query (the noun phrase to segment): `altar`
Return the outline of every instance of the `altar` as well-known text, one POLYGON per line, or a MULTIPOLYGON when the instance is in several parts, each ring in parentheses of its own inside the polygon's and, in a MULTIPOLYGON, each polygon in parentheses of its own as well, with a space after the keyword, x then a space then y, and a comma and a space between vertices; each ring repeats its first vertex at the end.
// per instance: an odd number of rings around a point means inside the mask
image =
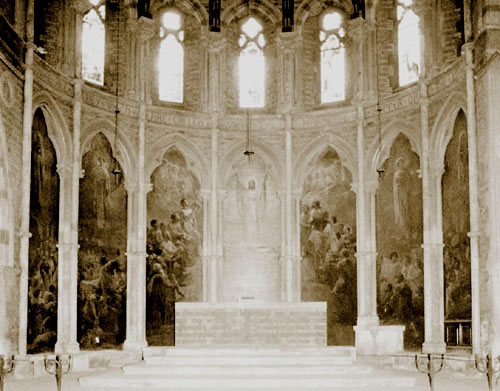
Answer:
POLYGON ((175 346, 221 345, 242 346, 302 346, 323 347, 327 345, 327 337, 326 302, 290 303, 267 303, 249 300, 232 303, 176 303, 175 316, 175 346))

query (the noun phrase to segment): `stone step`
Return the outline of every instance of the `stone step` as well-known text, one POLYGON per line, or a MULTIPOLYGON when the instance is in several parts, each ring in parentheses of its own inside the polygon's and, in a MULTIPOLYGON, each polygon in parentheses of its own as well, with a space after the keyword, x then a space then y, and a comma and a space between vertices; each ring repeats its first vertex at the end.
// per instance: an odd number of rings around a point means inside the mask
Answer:
POLYGON ((220 376, 229 374, 237 376, 247 375, 258 376, 266 376, 270 375, 279 376, 300 376, 323 375, 327 376, 334 375, 367 375, 372 373, 372 368, 354 365, 330 366, 303 366, 299 367, 295 366, 270 365, 266 366, 213 366, 209 365, 203 366, 196 366, 192 365, 188 366, 172 366, 154 365, 138 364, 123 367, 123 372, 127 375, 135 375, 144 376, 148 375, 177 376, 196 376, 203 374, 210 376, 220 376))
POLYGON ((267 356, 302 356, 307 355, 320 356, 350 357, 354 360, 356 356, 355 347, 334 346, 330 347, 313 347, 309 348, 299 347, 213 347, 202 346, 198 347, 194 346, 189 348, 183 347, 154 347, 144 349, 143 354, 144 358, 168 356, 180 356, 197 357, 201 356, 206 357, 208 356, 213 357, 221 356, 225 357, 229 356, 243 356, 247 357, 252 356, 256 356, 260 357, 267 356))
POLYGON ((293 366, 319 366, 336 365, 351 365, 352 361, 351 357, 326 356, 322 355, 317 356, 309 355, 300 356, 296 355, 255 356, 234 356, 230 355, 224 356, 172 356, 150 357, 145 359, 146 365, 161 366, 241 366, 245 367, 250 366, 266 366, 270 365, 293 366))
POLYGON ((198 390, 202 391, 229 390, 303 390, 342 390, 346 391, 363 390, 376 390, 393 391, 412 390, 415 386, 415 377, 357 376, 353 374, 349 376, 340 376, 336 375, 326 376, 301 375, 295 376, 277 377, 272 375, 268 376, 234 376, 230 373, 222 376, 164 376, 154 375, 140 376, 136 375, 83 377, 79 379, 82 390, 125 390, 129 391, 136 390, 198 390))

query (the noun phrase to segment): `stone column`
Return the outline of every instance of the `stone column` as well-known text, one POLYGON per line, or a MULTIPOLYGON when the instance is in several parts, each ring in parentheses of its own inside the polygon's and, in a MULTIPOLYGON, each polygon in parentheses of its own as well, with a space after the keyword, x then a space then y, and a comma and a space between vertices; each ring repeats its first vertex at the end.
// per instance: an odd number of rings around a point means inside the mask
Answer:
POLYGON ((429 167, 429 140, 430 136, 428 107, 429 102, 426 82, 421 82, 421 110, 420 114, 422 147, 421 167, 423 205, 423 231, 424 274, 425 338, 422 350, 427 353, 445 353, 446 347, 444 340, 444 278, 442 231, 439 227, 439 218, 436 212, 437 207, 436 202, 437 198, 433 191, 432 177, 429 167))
POLYGON ((209 233, 210 222, 209 218, 210 212, 209 208, 210 194, 210 190, 206 189, 201 189, 200 194, 202 199, 203 221, 203 229, 202 234, 203 236, 201 260, 202 258, 202 276, 203 280, 202 284, 202 302, 209 302, 209 271, 211 247, 210 238, 210 231, 209 233))
POLYGON ((206 48, 204 58, 204 65, 203 80, 202 84, 205 88, 202 92, 202 107, 204 111, 212 113, 223 111, 224 93, 224 81, 225 77, 222 73, 224 69, 224 63, 226 60, 225 53, 226 39, 222 34, 217 32, 205 31, 202 37, 206 48))
POLYGON ((29 231, 30 213, 30 191, 31 169, 32 125, 33 74, 33 59, 35 47, 34 42, 34 0, 28 0, 27 4, 26 23, 26 40, 25 65, 24 93, 23 124, 22 161, 21 206, 20 209, 21 213, 20 232, 18 233, 20 237, 19 260, 20 264, 19 305, 18 353, 22 356, 26 354, 27 344, 28 281, 29 263, 29 239, 31 235, 29 231))
POLYGON ((278 69, 281 70, 277 73, 278 77, 278 111, 284 113, 288 113, 301 106, 300 71, 300 50, 302 46, 302 38, 300 32, 277 32, 276 43, 278 51, 278 69))
POLYGON ((421 0, 417 5, 416 13, 418 14, 420 23, 419 30, 420 28, 421 42, 420 46, 421 58, 420 78, 433 75, 439 71, 439 64, 437 64, 438 50, 439 50, 436 45, 438 40, 434 37, 442 33, 437 31, 437 18, 440 11, 434 1, 430 0, 421 0))
POLYGON ((299 302, 301 301, 301 290, 302 286, 301 273, 301 265, 302 261, 301 248, 301 204, 302 192, 300 189, 293 192, 293 197, 295 209, 294 219, 295 221, 295 233, 294 260, 296 269, 295 272, 295 280, 296 284, 295 288, 296 296, 296 301, 299 302))
POLYGON ((54 349, 58 353, 74 353, 79 351, 79 345, 77 341, 77 317, 78 261, 78 243, 73 230, 73 209, 75 200, 72 192, 74 171, 73 173, 74 161, 72 164, 62 163, 57 165, 57 169, 60 181, 59 192, 59 227, 58 254, 58 290, 57 333, 57 342, 54 349))
POLYGON ((127 35, 127 42, 128 48, 127 59, 128 65, 126 83, 126 96, 130 99, 136 99, 137 97, 139 81, 139 61, 141 61, 137 52, 141 48, 137 38, 138 30, 138 22, 136 16, 136 12, 131 12, 126 24, 128 34, 127 35))
POLYGON ((222 243, 219 234, 221 216, 219 216, 218 182, 218 140, 217 117, 213 115, 212 120, 211 143, 211 176, 210 225, 210 236, 211 250, 209 268, 209 302, 215 303, 218 299, 217 295, 218 289, 217 287, 218 283, 218 262, 219 256, 222 256, 222 243))
POLYGON ((373 327, 379 324, 377 313, 376 286, 376 252, 372 238, 372 231, 375 231, 374 221, 372 221, 372 201, 371 196, 375 194, 377 182, 372 180, 371 193, 367 193, 366 188, 366 183, 364 155, 365 142, 364 141, 364 111, 363 106, 359 104, 357 110, 358 119, 357 126, 358 180, 357 186, 352 186, 356 193, 357 235, 357 282, 358 316, 357 323, 358 329, 361 327, 373 327))
POLYGON ((470 42, 463 45, 463 52, 465 53, 466 67, 467 118, 468 140, 469 196, 470 220, 470 230, 469 234, 470 240, 471 274, 472 323, 472 346, 474 355, 480 353, 480 305, 479 282, 479 243, 480 233, 479 210, 479 198, 478 194, 479 188, 478 179, 476 125, 476 112, 475 89, 474 71, 473 54, 474 44, 470 42))
POLYGON ((295 277, 295 259, 293 229, 293 216, 295 212, 292 201, 292 168, 292 140, 291 117, 288 113, 285 116, 286 121, 285 138, 285 217, 285 240, 286 246, 285 251, 286 273, 286 302, 293 302, 297 300, 296 287, 294 283, 295 277))
MULTIPOLYGON (((134 224, 128 232, 127 271, 127 321, 126 340, 124 344, 124 349, 133 351, 140 350, 147 346, 145 329, 146 315, 146 249, 147 203, 146 196, 152 187, 146 185, 145 174, 145 134, 147 122, 146 117, 146 103, 147 97, 145 72, 140 72, 139 77, 139 119, 138 123, 139 131, 137 173, 137 187, 135 181, 129 180, 127 185, 129 190, 128 207, 134 224)), ((150 19, 142 17, 138 21, 139 41, 139 69, 145 69, 147 48, 148 42, 154 34, 154 25, 150 19)))

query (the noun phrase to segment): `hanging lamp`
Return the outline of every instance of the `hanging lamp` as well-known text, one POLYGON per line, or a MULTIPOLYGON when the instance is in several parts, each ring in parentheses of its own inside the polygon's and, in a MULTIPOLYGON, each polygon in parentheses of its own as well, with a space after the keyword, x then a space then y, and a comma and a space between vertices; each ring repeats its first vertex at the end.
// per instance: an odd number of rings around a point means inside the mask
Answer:
MULTIPOLYGON (((120 112, 119 107, 119 74, 120 52, 120 27, 121 15, 120 4, 121 3, 117 2, 118 21, 118 25, 116 31, 116 46, 117 44, 116 53, 115 88, 115 114, 114 145, 113 149, 114 153, 117 153, 118 141, 118 121, 120 112)), ((120 174, 121 176, 121 170, 118 161, 115 159, 116 162, 112 171, 112 174, 115 175, 115 181, 117 181, 120 174)))

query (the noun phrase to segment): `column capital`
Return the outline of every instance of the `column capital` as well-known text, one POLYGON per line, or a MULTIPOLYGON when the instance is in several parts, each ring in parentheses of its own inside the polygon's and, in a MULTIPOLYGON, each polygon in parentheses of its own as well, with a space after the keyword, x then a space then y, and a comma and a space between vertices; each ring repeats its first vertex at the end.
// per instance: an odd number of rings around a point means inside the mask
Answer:
POLYGON ((295 51, 300 48, 303 42, 302 35, 299 31, 287 32, 282 32, 278 32, 275 40, 277 47, 280 51, 290 53, 295 51))
POLYGON ((211 194, 211 190, 209 189, 200 189, 200 194, 201 198, 205 200, 209 198, 211 194))
POLYGON ((156 28, 156 23, 151 19, 144 17, 140 17, 138 20, 137 24, 138 28, 138 33, 139 41, 143 43, 144 43, 150 40, 154 35, 156 28))
POLYGON ((28 231, 27 232, 19 231, 18 233, 17 231, 17 236, 21 238, 21 239, 24 238, 28 238, 28 239, 32 237, 32 233, 28 231))
POLYGON ((126 179, 128 180, 125 180, 124 186, 127 191, 127 193, 132 193, 138 191, 138 182, 130 179, 126 179))
POLYGON ((472 239, 473 238, 479 238, 481 236, 481 232, 479 231, 472 231, 467 233, 467 236, 472 239))

